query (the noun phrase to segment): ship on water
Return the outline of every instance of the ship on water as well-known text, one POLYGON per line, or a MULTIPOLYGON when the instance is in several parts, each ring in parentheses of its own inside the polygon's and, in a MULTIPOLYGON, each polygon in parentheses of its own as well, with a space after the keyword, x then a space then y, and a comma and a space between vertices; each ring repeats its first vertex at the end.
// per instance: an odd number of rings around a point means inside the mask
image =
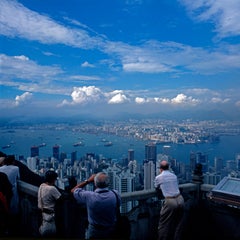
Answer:
POLYGON ((42 143, 38 146, 41 147, 45 147, 46 145, 46 143, 42 143))
POLYGON ((77 142, 72 145, 75 147, 80 146, 84 146, 85 144, 84 143, 80 141, 81 142, 77 142))
POLYGON ((106 142, 104 144, 105 147, 112 146, 114 144, 110 141, 106 142))
POLYGON ((4 146, 3 145, 2 149, 10 148, 11 146, 12 145, 8 144, 4 146))

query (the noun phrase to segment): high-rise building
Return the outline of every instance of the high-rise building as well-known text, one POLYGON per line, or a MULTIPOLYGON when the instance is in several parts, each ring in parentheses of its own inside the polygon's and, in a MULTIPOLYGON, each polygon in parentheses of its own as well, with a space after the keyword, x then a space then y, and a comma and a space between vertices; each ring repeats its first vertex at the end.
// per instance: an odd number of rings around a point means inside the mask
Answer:
POLYGON ((59 154, 60 146, 58 145, 54 145, 52 149, 53 151, 53 157, 59 160, 59 154))
POLYGON ((128 164, 129 162, 134 160, 134 150, 133 149, 129 149, 128 152, 128 164))
MULTIPOLYGON (((114 182, 114 189, 118 190, 120 194, 121 193, 124 193, 131 192, 135 191, 135 186, 134 182, 135 178, 135 175, 132 174, 131 175, 129 170, 125 171, 123 171, 119 174, 117 174, 115 170, 113 174, 109 173, 108 173, 112 179, 113 176, 114 182)), ((128 201, 126 202, 122 202, 121 207, 121 211, 122 213, 126 213, 130 211, 135 205, 134 201, 128 201)))
POLYGON ((240 154, 236 154, 236 158, 235 156, 236 162, 236 167, 239 172, 240 170, 240 154))
POLYGON ((190 171, 193 172, 194 171, 196 166, 197 160, 196 154, 193 152, 191 152, 190 155, 190 171))
POLYGON ((39 156, 39 147, 37 146, 32 146, 31 149, 31 157, 34 157, 39 156))
POLYGON ((215 157, 214 160, 214 165, 215 171, 216 173, 220 173, 223 168, 223 159, 220 157, 215 157))
POLYGON ((75 151, 71 153, 71 164, 72 166, 77 159, 77 151, 75 151))
POLYGON ((154 189, 154 182, 156 174, 156 170, 155 172, 156 167, 154 162, 152 161, 147 161, 149 162, 145 162, 143 167, 144 169, 144 190, 153 189, 154 189))
POLYGON ((60 162, 64 162, 64 158, 65 160, 67 158, 67 154, 65 152, 61 152, 60 155, 60 162))
POLYGON ((150 144, 146 144, 145 147, 145 162, 152 161, 154 163, 156 163, 157 157, 157 148, 155 143, 148 143, 150 144))
POLYGON ((196 164, 201 164, 202 166, 202 172, 204 173, 208 171, 208 155, 206 154, 201 153, 203 152, 199 152, 195 153, 191 152, 190 155, 190 167, 193 172, 196 166, 196 164))

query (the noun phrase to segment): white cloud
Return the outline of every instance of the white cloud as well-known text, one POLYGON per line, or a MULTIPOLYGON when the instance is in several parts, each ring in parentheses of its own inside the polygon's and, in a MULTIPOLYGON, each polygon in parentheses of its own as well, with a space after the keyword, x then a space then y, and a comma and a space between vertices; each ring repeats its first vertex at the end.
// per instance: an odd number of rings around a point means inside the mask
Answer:
POLYGON ((89 62, 86 61, 80 65, 83 67, 87 67, 94 68, 95 66, 94 65, 89 63, 89 62))
POLYGON ((135 100, 136 103, 138 104, 142 104, 146 102, 145 98, 140 97, 136 97, 135 100))
POLYGON ((185 104, 194 105, 199 103, 201 102, 197 99, 192 98, 194 97, 189 96, 189 97, 184 94, 180 93, 182 94, 178 94, 176 97, 172 98, 159 98, 161 97, 147 98, 137 97, 136 96, 135 101, 137 104, 150 103, 168 104, 176 105, 176 104, 180 105, 182 104, 187 105, 185 104))
POLYGON ((8 56, 4 54, 0 54, 0 58, 1 72, 2 76, 20 79, 28 80, 33 81, 42 79, 40 80, 42 81, 47 79, 47 78, 55 76, 62 73, 63 72, 59 67, 53 66, 47 66, 39 65, 35 62, 31 60, 26 56, 23 55, 19 56, 8 56))
POLYGON ((214 22, 215 26, 215 30, 221 38, 232 36, 239 36, 240 32, 239 12, 240 6, 240 1, 236 0, 215 0, 217 1, 208 0, 202 1, 204 0, 180 0, 187 8, 187 9, 193 17, 199 21, 205 21, 214 22))
POLYGON ((101 101, 104 97, 104 95, 100 89, 94 86, 86 86, 82 87, 74 87, 73 91, 71 95, 74 104, 79 104, 89 103, 96 102, 94 103, 101 101))
POLYGON ((181 104, 183 103, 194 104, 198 103, 198 100, 191 97, 187 97, 186 95, 181 93, 182 94, 178 94, 175 98, 171 99, 171 102, 174 104, 181 104))
POLYGON ((211 100, 212 103, 226 103, 230 101, 230 99, 228 98, 224 99, 216 97, 213 97, 211 100))
MULTIPOLYGON (((174 42, 166 42, 148 41, 138 46, 133 46, 120 42, 112 42, 107 40, 105 36, 100 35, 96 33, 92 34, 91 30, 81 23, 77 24, 78 28, 74 28, 61 24, 46 16, 33 11, 14 1, 1 0, 0 5, 0 34, 10 37, 18 37, 50 44, 63 44, 74 47, 86 49, 95 49, 111 55, 112 59, 111 64, 108 68, 119 70, 120 64, 123 70, 127 72, 158 73, 173 72, 177 73, 181 71, 191 71, 203 74, 213 74, 234 69, 239 69, 240 65, 240 61, 239 56, 240 46, 232 46, 228 45, 213 49, 207 49, 194 47, 174 42), (15 16, 19 16, 17 22, 15 16)), ((207 15, 206 20, 216 12, 220 11, 226 23, 228 18, 232 20, 230 26, 223 28, 227 31, 236 32, 234 33, 240 35, 240 22, 236 20, 238 15, 237 11, 239 3, 234 3, 234 0, 204 1, 197 0, 193 1, 184 0, 183 3, 192 11, 197 10, 206 5, 208 7, 213 9, 213 13, 207 15), (237 29, 233 30, 234 25, 237 29)), ((93 67, 94 65, 85 61, 82 66, 85 67, 93 67)), ((219 21, 219 27, 222 22, 219 21)))
POLYGON ((10 37, 19 37, 26 38, 30 40, 35 40, 39 41, 43 43, 60 43, 72 46, 84 48, 86 49, 93 45, 97 45, 97 43, 100 39, 89 36, 85 30, 80 29, 76 29, 66 28, 65 26, 58 23, 45 15, 41 15, 36 12, 32 11, 28 9, 18 2, 2 0, 0 3, 0 13, 1 17, 0 24, 0 34, 10 37), (17 22, 15 17, 15 16, 17 16, 17 22))
POLYGON ((75 80, 88 81, 101 80, 101 78, 97 76, 93 76, 79 75, 75 75, 73 76, 72 76, 69 78, 75 80))
POLYGON ((16 96, 15 101, 15 105, 18 106, 22 104, 28 103, 26 102, 28 101, 32 98, 33 94, 29 92, 26 92, 24 93, 23 94, 19 96, 19 95, 16 96))
POLYGON ((124 103, 129 101, 128 98, 123 94, 119 93, 117 94, 111 98, 108 102, 110 104, 117 104, 124 103))

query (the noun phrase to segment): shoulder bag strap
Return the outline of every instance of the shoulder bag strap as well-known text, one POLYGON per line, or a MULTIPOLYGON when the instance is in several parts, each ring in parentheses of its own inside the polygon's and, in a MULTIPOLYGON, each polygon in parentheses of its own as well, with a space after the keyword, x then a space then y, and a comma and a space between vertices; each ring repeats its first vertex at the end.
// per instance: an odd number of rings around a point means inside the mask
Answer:
POLYGON ((114 194, 116 198, 117 204, 117 208, 121 207, 120 206, 119 200, 117 195, 115 191, 111 190, 114 194))

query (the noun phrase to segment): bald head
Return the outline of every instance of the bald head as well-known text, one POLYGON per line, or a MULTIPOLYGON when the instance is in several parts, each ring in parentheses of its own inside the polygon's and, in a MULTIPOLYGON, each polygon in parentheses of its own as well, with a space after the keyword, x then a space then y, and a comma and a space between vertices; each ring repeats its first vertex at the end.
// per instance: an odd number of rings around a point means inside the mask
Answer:
POLYGON ((99 172, 99 174, 98 172, 94 178, 94 182, 96 187, 99 188, 105 188, 109 186, 109 178, 107 174, 103 172, 99 172))
POLYGON ((169 170, 169 165, 168 161, 164 160, 160 162, 160 170, 169 170))

